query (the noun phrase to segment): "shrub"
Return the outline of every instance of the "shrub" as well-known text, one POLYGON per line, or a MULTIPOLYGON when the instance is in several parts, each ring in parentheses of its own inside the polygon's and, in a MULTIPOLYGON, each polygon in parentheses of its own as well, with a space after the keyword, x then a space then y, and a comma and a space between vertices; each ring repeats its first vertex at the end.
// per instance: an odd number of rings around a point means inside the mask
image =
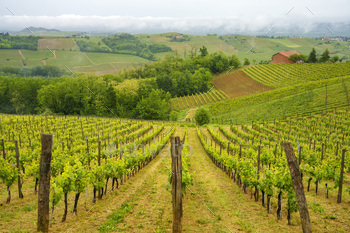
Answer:
POLYGON ((202 125, 207 124, 210 122, 210 114, 208 109, 204 108, 200 108, 196 111, 195 118, 195 119, 198 125, 202 125))

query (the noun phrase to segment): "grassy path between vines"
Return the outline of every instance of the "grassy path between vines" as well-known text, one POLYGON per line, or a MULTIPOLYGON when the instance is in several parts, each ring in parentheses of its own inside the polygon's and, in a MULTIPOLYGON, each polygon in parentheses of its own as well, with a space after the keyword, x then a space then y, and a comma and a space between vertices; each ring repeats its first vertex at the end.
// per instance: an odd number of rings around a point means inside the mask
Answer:
POLYGON ((188 134, 188 144, 192 145, 193 153, 189 160, 192 164, 190 170, 195 173, 194 187, 188 187, 195 193, 188 201, 184 203, 184 218, 187 213, 195 221, 193 225, 184 227, 192 228, 196 232, 267 232, 298 231, 300 227, 294 226, 287 226, 287 220, 277 221, 274 214, 268 215, 266 211, 260 204, 260 202, 256 202, 250 199, 250 196, 246 195, 223 171, 215 166, 206 154, 199 141, 195 128, 190 128, 188 134))

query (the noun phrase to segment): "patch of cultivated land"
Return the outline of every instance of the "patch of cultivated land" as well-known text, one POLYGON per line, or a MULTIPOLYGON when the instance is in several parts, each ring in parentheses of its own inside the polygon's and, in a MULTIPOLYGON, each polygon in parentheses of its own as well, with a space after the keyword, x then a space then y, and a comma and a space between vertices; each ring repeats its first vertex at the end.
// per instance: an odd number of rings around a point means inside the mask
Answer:
POLYGON ((212 80, 216 89, 221 90, 224 92, 231 98, 254 94, 264 92, 270 90, 272 90, 272 88, 263 85, 255 81, 249 77, 244 73, 241 71, 235 71, 237 72, 230 73, 226 75, 216 78, 212 80))
POLYGON ((38 50, 44 49, 43 50, 47 49, 47 47, 50 49, 62 49, 67 50, 72 49, 76 46, 75 42, 73 38, 55 38, 51 39, 39 39, 38 42, 38 50))

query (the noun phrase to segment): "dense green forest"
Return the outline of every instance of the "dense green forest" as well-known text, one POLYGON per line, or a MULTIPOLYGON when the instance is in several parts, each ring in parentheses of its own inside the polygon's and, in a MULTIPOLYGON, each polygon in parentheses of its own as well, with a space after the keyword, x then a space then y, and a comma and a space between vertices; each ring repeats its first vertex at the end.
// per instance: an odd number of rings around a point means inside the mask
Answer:
POLYGON ((66 72, 58 67, 49 65, 45 65, 47 66, 24 67, 20 68, 21 67, 0 67, 0 75, 15 75, 21 77, 32 77, 36 76, 49 77, 59 77, 65 75, 66 72))
POLYGON ((0 49, 20 49, 37 50, 37 46, 39 37, 33 36, 11 36, 7 33, 3 33, 5 34, 0 34, 0 49))
POLYGON ((77 40, 77 44, 82 52, 98 52, 105 53, 126 54, 139 56, 146 59, 154 61, 157 58, 153 54, 163 52, 169 52, 173 50, 166 45, 160 44, 150 41, 146 41, 127 33, 121 33, 117 34, 103 38, 102 41, 105 45, 100 42, 96 43, 97 42, 90 41, 88 37, 86 39, 88 40, 77 40))
POLYGON ((108 53, 112 53, 112 52, 108 47, 100 45, 102 44, 100 42, 99 44, 92 41, 78 40, 76 43, 80 49, 80 51, 85 52, 91 52, 108 53))
POLYGON ((31 69, 4 68, 0 69, 0 112, 5 113, 30 114, 62 114, 67 115, 71 114, 109 116, 115 116, 129 118, 169 120, 170 114, 170 98, 177 96, 183 96, 208 91, 212 85, 211 81, 213 74, 225 70, 231 66, 240 67, 240 61, 235 55, 229 56, 222 53, 207 54, 204 48, 199 56, 193 55, 185 60, 177 55, 170 55, 161 61, 148 64, 142 67, 127 69, 117 75, 91 76, 79 74, 62 76, 64 72, 54 67, 35 67, 31 69), (52 76, 54 70, 58 72, 56 76, 52 76), (34 77, 30 77, 34 74, 38 75, 34 77))

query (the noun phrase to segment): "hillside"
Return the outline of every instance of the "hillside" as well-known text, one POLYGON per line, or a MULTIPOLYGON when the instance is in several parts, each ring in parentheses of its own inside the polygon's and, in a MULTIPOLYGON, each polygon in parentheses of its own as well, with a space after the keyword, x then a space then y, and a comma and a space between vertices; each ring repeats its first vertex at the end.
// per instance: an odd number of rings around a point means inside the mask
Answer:
POLYGON ((350 42, 342 41, 324 41, 320 39, 306 38, 281 38, 277 39, 269 38, 260 38, 251 36, 237 35, 233 35, 217 36, 213 35, 201 36, 189 35, 190 40, 179 42, 172 42, 171 37, 183 34, 177 33, 163 33, 165 34, 149 35, 139 35, 141 36, 166 45, 170 47, 175 51, 185 56, 189 55, 192 52, 199 52, 199 47, 206 46, 209 53, 222 51, 227 54, 235 53, 242 61, 246 57, 252 62, 254 58, 258 64, 261 61, 271 60, 272 55, 279 52, 289 50, 297 50, 302 53, 308 55, 314 46, 318 54, 321 54, 325 49, 329 50, 331 56, 337 55, 344 60, 349 60, 349 54, 346 46, 350 46, 350 42))
POLYGON ((291 64, 271 64, 265 65, 251 66, 242 70, 245 74, 254 80, 262 84, 273 88, 277 88, 284 87, 310 81, 317 81, 317 80, 343 76, 350 75, 350 63, 348 62, 346 63, 329 63, 323 64, 319 63, 291 64))
MULTIPOLYGON (((199 55, 199 49, 203 46, 207 47, 209 53, 218 52, 222 52, 229 55, 235 53, 241 61, 245 58, 248 58, 252 64, 270 60, 273 54, 281 51, 290 50, 297 50, 302 53, 308 54, 313 46, 319 55, 327 48, 330 52, 331 57, 337 55, 345 61, 349 59, 348 50, 345 46, 350 46, 350 42, 342 41, 323 41, 319 39, 305 38, 285 38, 281 39, 261 38, 249 36, 233 35, 220 36, 210 35, 206 36, 186 35, 175 33, 165 33, 161 34, 148 35, 144 34, 134 36, 143 43, 156 43, 171 48, 173 52, 160 52, 154 53, 155 59, 163 59, 166 55, 176 53, 182 57, 188 57, 193 53, 199 55)), ((25 49, 17 50, 0 49, 0 66, 13 66, 20 67, 27 66, 46 65, 45 61, 48 57, 42 51, 47 50, 46 46, 52 50, 56 50, 57 54, 55 64, 63 68, 67 66, 73 71, 89 73, 94 72, 99 75, 109 73, 119 73, 123 68, 140 66, 150 62, 149 60, 133 55, 124 56, 124 54, 108 54, 98 52, 98 49, 103 49, 107 45, 102 41, 108 35, 100 34, 90 34, 74 32, 63 32, 52 30, 43 30, 36 29, 35 34, 40 37, 37 43, 37 47, 38 51, 35 51, 35 58, 19 55, 25 49), (88 47, 91 45, 97 46, 96 52, 92 53, 82 52, 76 44, 79 40, 88 47), (70 37, 65 39, 64 35, 70 37), (79 35, 73 38, 72 35, 79 35)))
POLYGON ((248 122, 255 121, 279 119, 286 116, 303 115, 311 113, 318 113, 331 110, 335 108, 344 107, 350 107, 349 100, 350 76, 326 79, 276 89, 263 93, 236 98, 207 105, 214 118, 220 118, 227 122, 231 122, 232 119, 235 122, 248 122))

